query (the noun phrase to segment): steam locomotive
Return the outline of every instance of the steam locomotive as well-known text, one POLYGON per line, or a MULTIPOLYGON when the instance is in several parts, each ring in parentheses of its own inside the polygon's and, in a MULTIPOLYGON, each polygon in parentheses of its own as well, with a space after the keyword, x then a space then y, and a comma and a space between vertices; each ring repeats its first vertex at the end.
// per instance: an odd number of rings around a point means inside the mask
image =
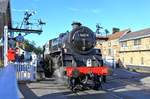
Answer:
POLYGON ((53 74, 55 70, 60 68, 63 67, 64 69, 64 73, 68 78, 68 83, 71 89, 72 90, 74 90, 78 87, 76 86, 84 87, 88 85, 92 81, 93 88, 94 88, 98 89, 100 86, 102 81, 106 81, 105 77, 109 74, 109 68, 105 66, 103 66, 103 63, 101 51, 102 50, 94 48, 96 44, 96 36, 94 32, 89 28, 85 26, 82 26, 82 24, 78 22, 75 22, 72 24, 73 28, 71 32, 61 33, 58 38, 52 39, 47 42, 44 46, 44 59, 45 67, 44 65, 45 76, 49 77, 53 74))

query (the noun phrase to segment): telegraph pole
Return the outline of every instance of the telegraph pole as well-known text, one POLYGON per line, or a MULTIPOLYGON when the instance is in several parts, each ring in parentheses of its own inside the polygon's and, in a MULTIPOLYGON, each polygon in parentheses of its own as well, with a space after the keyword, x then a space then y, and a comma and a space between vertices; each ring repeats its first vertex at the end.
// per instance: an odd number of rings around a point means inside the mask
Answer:
MULTIPOLYGON (((31 23, 30 21, 30 17, 34 15, 36 13, 34 12, 27 11, 24 13, 24 17, 22 22, 20 26, 21 27, 12 28, 14 27, 12 27, 8 29, 8 26, 5 25, 4 28, 4 66, 6 67, 8 64, 8 59, 7 55, 9 46, 8 43, 8 33, 10 33, 10 38, 15 38, 14 35, 15 31, 17 33, 22 33, 26 34, 24 36, 32 33, 39 34, 39 35, 43 32, 42 27, 42 26, 46 24, 45 22, 44 22, 40 19, 36 20, 36 23, 31 23), (34 26, 36 26, 40 28, 34 28, 34 26)), ((13 41, 11 42, 16 42, 14 41, 13 41)))
POLYGON ((25 33, 25 35, 31 34, 32 33, 39 34, 39 35, 43 32, 42 27, 42 26, 46 24, 46 23, 41 20, 42 19, 37 19, 36 22, 32 23, 34 22, 31 22, 30 18, 33 17, 34 13, 35 15, 35 11, 27 11, 24 13, 24 17, 22 22, 21 23, 20 27, 17 26, 16 28, 12 28, 8 31, 10 32, 14 32, 18 33, 16 32, 21 33, 25 33))

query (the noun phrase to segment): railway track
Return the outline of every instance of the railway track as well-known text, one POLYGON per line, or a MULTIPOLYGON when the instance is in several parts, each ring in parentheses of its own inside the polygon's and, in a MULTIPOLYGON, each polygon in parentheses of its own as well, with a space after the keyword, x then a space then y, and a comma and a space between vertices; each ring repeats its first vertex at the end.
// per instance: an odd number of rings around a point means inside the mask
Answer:
POLYGON ((81 91, 74 93, 73 94, 77 96, 81 99, 94 99, 92 98, 97 99, 101 98, 104 99, 124 99, 118 95, 117 95, 113 92, 106 89, 101 89, 97 91, 95 90, 89 90, 81 91), (105 95, 103 94, 107 94, 107 96, 105 95))
POLYGON ((150 95, 150 87, 146 86, 145 86, 142 84, 135 82, 134 83, 129 81, 127 80, 129 79, 117 79, 121 82, 124 83, 133 87, 139 88, 143 90, 145 92, 142 92, 150 95), (149 91, 148 92, 148 90, 149 90, 149 91))
MULTIPOLYGON (((134 77, 135 76, 131 77, 114 77, 111 79, 110 79, 106 81, 111 81, 116 80, 131 86, 136 87, 148 89, 150 89, 150 87, 146 86, 139 82, 133 80, 137 78, 136 76, 134 77)), ((140 76, 139 79, 140 79, 145 76, 140 76)))
POLYGON ((87 92, 75 92, 77 93, 73 93, 81 99, 87 99, 85 97, 81 96, 81 93, 83 93, 87 95, 89 95, 89 93, 87 92))
MULTIPOLYGON (((132 86, 130 87, 138 88, 140 91, 140 89, 143 90, 143 93, 150 95, 150 87, 146 86, 143 84, 134 80, 135 79, 137 78, 136 76, 132 76, 134 77, 112 77, 111 79, 107 80, 109 82, 114 81, 118 82, 118 81, 125 85, 132 86)), ((111 89, 112 90, 105 88, 107 89, 102 89, 108 92, 112 92, 113 94, 113 90, 111 89)), ((138 77, 140 79, 145 76, 141 76, 139 77, 138 77)))
MULTIPOLYGON (((112 81, 116 81, 113 83, 118 83, 118 82, 123 84, 124 86, 128 88, 128 86, 132 88, 134 88, 138 90, 142 90, 142 93, 149 95, 150 95, 150 87, 146 86, 139 82, 138 81, 139 78, 140 79, 146 76, 138 76, 138 79, 137 78, 137 76, 133 76, 131 77, 112 77, 106 81, 110 82, 109 84, 111 84, 111 80, 112 81)), ((115 90, 119 88, 120 87, 114 87, 113 86, 114 90, 111 90, 108 88, 109 89, 105 88, 101 89, 98 91, 92 90, 88 90, 76 93, 75 94, 81 98, 79 99, 91 99, 91 98, 86 97, 81 94, 87 94, 85 95, 89 96, 93 94, 96 94, 107 93, 109 97, 110 96, 114 98, 112 99, 132 99, 132 97, 128 96, 124 96, 123 94, 115 92, 115 90)), ((95 98, 93 97, 92 99, 98 99, 101 97, 97 98, 95 96, 95 98)), ((108 99, 110 98, 105 98, 108 99)))

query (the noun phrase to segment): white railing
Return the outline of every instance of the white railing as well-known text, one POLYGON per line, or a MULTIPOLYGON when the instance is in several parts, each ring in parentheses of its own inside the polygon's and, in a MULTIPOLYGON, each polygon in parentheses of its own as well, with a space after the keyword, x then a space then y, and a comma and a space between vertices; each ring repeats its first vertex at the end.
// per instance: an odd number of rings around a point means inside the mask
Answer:
MULTIPOLYGON (((36 71, 37 67, 36 69, 36 64, 28 63, 11 63, 13 64, 9 64, 14 67, 16 74, 17 81, 36 81, 36 71)), ((0 78, 1 76, 5 70, 6 67, 2 67, 4 68, 0 68, 0 78)))
POLYGON ((14 63, 14 64, 16 71, 16 76, 18 81, 36 81, 36 66, 34 64, 30 63, 14 63))

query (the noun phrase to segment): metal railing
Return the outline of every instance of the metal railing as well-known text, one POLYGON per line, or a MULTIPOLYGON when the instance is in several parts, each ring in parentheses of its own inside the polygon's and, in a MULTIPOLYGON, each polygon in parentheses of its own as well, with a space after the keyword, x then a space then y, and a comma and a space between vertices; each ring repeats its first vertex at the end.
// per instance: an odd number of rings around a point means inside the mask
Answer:
MULTIPOLYGON (((29 63, 11 63, 13 64, 9 64, 14 67, 16 73, 16 77, 17 81, 36 81, 36 69, 37 69, 35 64, 29 63)), ((0 78, 1 76, 5 70, 6 67, 2 67, 4 68, 0 68, 0 78)))
POLYGON ((16 76, 18 81, 36 81, 36 66, 34 64, 28 63, 14 63, 14 64, 16 71, 16 76))

